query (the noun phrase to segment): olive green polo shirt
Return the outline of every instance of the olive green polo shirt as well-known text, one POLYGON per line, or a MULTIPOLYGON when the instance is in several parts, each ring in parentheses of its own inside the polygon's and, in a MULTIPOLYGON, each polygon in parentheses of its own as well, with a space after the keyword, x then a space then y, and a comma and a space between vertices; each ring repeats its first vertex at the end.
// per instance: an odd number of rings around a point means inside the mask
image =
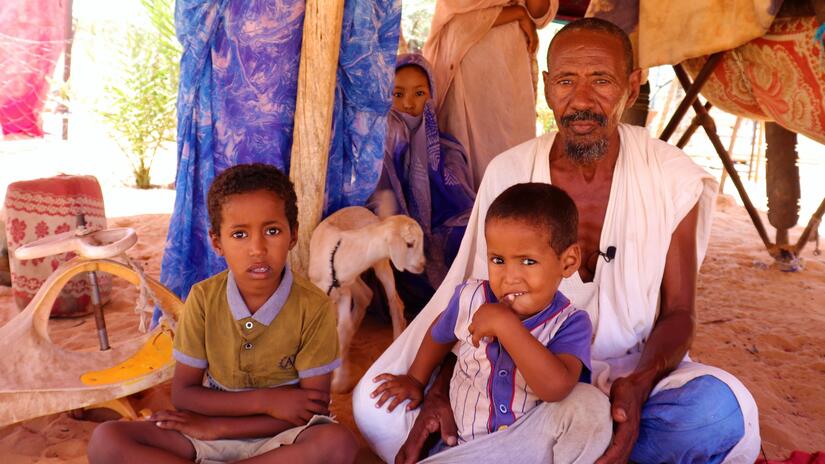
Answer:
POLYGON ((328 296, 304 278, 295 275, 286 267, 280 285, 269 299, 252 315, 247 307, 229 270, 220 273, 193 286, 185 302, 184 309, 177 326, 174 343, 174 356, 177 361, 192 367, 206 370, 206 376, 209 387, 231 391, 256 388, 264 388, 297 383, 300 379, 329 373, 341 364, 338 349, 336 318, 328 296))

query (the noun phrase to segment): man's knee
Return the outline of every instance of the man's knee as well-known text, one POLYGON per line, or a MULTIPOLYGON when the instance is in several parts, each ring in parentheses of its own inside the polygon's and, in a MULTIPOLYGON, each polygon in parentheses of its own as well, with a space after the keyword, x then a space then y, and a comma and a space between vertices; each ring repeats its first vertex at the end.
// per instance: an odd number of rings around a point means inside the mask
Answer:
POLYGON ((681 387, 662 391, 651 397, 643 407, 639 436, 631 458, 636 462, 721 462, 728 453, 744 436, 745 430, 743 413, 736 397, 728 385, 712 375, 704 375, 690 381, 681 387))

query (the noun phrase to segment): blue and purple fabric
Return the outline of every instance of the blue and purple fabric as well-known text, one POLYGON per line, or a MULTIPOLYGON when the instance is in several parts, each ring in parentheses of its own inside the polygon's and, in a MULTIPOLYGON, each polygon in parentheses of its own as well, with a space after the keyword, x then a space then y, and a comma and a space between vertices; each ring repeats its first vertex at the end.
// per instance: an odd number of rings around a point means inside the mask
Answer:
MULTIPOLYGON (((216 255, 209 244, 206 193, 214 177, 228 167, 242 163, 265 162, 287 172, 289 168, 305 5, 304 0, 177 0, 175 15, 177 36, 183 46, 178 101, 178 165, 176 181, 177 194, 162 262, 161 281, 179 296, 185 297, 193 284, 226 269, 225 261, 216 255)), ((328 165, 325 214, 348 205, 362 205, 373 191, 380 173, 387 112, 390 108, 396 51, 400 32, 400 0, 346 0, 339 62, 332 137, 328 165)))
MULTIPOLYGON (((425 234, 426 279, 432 291, 440 285, 456 254, 465 230, 475 197, 470 179, 467 155, 460 144, 451 135, 439 132, 434 100, 430 98, 425 104, 422 114, 417 117, 394 109, 390 111, 384 149, 383 167, 380 179, 374 193, 368 201, 368 207, 383 216, 397 214, 409 215, 420 224, 425 234)), ((404 54, 398 56, 395 71, 402 67, 415 66, 425 73, 429 81, 431 96, 436 92, 429 63, 421 54, 404 54)), ((400 275, 401 279, 416 279, 410 275, 400 275)))
MULTIPOLYGON (((485 303, 498 303, 486 280, 468 280, 457 288, 447 307, 436 320, 431 329, 431 337, 438 343, 450 344, 458 342, 458 354, 455 372, 450 385, 450 399, 459 432, 459 441, 469 441, 509 426, 541 402, 540 398, 531 390, 510 355, 496 340, 481 342, 478 348, 473 346, 468 328, 476 311, 485 303)), ((581 360, 583 366, 580 381, 590 383, 591 362, 590 357, 592 326, 587 312, 576 310, 562 293, 557 292, 552 301, 546 308, 522 321, 525 328, 553 354, 569 354, 581 360)))

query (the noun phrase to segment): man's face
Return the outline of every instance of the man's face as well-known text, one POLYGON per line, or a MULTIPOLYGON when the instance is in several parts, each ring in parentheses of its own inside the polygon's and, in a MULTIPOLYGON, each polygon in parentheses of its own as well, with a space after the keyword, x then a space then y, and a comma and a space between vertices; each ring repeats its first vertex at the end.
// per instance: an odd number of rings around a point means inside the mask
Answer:
POLYGON ((546 99, 554 114, 567 155, 581 164, 588 164, 597 161, 606 154, 609 145, 616 134, 618 125, 625 108, 632 103, 638 95, 640 71, 636 70, 628 77, 621 41, 613 36, 597 31, 576 30, 567 32, 555 39, 548 60, 548 70, 544 75, 546 99))

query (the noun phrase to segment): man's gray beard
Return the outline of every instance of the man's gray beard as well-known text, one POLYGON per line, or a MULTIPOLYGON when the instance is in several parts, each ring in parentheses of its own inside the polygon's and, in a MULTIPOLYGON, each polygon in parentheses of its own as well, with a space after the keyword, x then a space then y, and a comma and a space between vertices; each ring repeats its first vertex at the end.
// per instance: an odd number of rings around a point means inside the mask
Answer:
POLYGON ((608 142, 607 138, 603 138, 591 143, 575 143, 571 141, 567 141, 565 145, 567 156, 574 162, 581 165, 585 165, 594 163, 598 161, 606 154, 608 146, 608 142))

